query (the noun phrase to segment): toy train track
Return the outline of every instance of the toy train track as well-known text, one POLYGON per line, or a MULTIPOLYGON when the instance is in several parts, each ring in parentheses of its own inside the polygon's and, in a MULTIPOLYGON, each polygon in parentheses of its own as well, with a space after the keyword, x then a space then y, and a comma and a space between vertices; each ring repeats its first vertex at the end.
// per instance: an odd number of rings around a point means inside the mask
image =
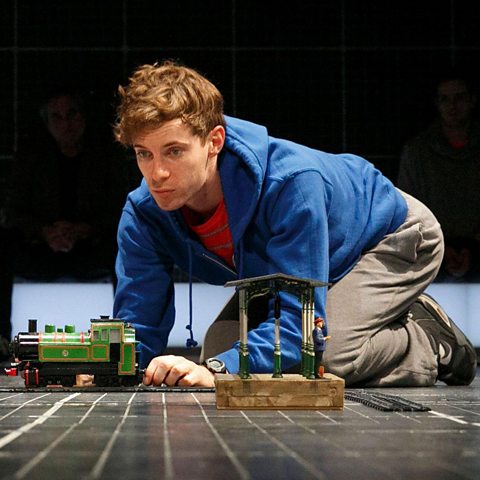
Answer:
MULTIPOLYGON (((186 387, 164 386, 147 386, 139 385, 135 386, 97 387, 96 386, 80 387, 75 386, 71 387, 65 387, 61 385, 50 385, 46 387, 30 387, 27 391, 33 393, 46 391, 54 393, 59 392, 84 392, 89 393, 102 392, 113 392, 117 393, 122 392, 155 393, 215 393, 215 389, 212 387, 186 387)), ((0 386, 0 392, 25 392, 25 387, 19 386, 0 386)))
POLYGON ((430 411, 430 408, 419 403, 408 400, 399 396, 376 392, 367 392, 363 390, 355 390, 349 389, 345 391, 345 399, 363 404, 364 405, 383 411, 391 411, 395 412, 402 411, 410 411, 423 412, 430 411))

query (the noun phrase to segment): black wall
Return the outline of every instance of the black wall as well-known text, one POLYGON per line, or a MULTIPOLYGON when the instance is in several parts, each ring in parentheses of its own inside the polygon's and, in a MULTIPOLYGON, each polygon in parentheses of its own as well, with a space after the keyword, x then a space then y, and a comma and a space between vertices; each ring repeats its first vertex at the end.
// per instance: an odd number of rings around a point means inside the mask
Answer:
POLYGON ((317 148, 335 152, 347 151, 366 156, 388 176, 394 178, 401 146, 406 139, 428 123, 432 114, 428 86, 432 71, 453 64, 477 66, 480 52, 480 8, 477 3, 458 0, 408 0, 399 2, 382 0, 303 0, 282 5, 276 0, 1 0, 0 6, 0 174, 5 184, 15 147, 23 138, 22 133, 37 120, 37 105, 42 93, 53 83, 74 81, 90 93, 90 100, 98 109, 98 118, 105 126, 112 122, 116 87, 125 81, 135 66, 168 58, 176 58, 200 70, 224 92, 227 113, 268 125, 271 135, 286 137, 317 148))

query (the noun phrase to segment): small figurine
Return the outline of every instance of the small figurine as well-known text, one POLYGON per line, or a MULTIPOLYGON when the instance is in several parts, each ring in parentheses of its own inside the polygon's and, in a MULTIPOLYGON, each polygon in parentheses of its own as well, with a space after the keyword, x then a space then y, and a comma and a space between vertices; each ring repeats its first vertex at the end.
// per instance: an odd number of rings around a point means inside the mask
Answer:
POLYGON ((322 359, 326 346, 326 341, 332 337, 328 336, 325 336, 325 322, 321 317, 317 317, 314 321, 314 328, 312 334, 313 343, 315 358, 315 378, 323 378, 324 370, 322 363, 322 359))

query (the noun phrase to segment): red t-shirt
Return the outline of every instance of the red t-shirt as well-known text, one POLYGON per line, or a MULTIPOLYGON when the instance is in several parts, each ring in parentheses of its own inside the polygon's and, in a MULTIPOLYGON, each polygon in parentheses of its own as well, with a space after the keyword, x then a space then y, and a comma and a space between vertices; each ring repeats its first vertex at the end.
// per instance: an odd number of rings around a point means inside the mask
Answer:
POLYGON ((466 147, 467 143, 467 141, 463 140, 450 140, 449 142, 452 147, 456 149, 461 149, 466 147))
POLYGON ((187 207, 182 207, 182 213, 190 229, 196 234, 203 246, 223 259, 230 267, 234 267, 233 256, 234 250, 224 200, 222 199, 212 216, 206 221, 200 224, 196 221, 196 217, 195 213, 187 207))

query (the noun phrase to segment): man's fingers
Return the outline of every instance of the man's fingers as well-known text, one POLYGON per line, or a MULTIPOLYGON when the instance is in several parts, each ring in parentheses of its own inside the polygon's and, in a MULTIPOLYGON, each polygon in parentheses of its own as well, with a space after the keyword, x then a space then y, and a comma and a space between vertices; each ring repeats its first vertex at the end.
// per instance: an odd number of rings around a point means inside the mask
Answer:
POLYGON ((200 365, 195 364, 193 370, 178 381, 178 385, 187 387, 192 386, 196 386, 213 387, 215 386, 213 374, 209 370, 204 367, 200 365))
POLYGON ((162 384, 165 376, 165 372, 162 366, 161 362, 158 361, 159 357, 155 357, 150 363, 144 373, 143 381, 144 385, 155 385, 157 386, 162 384))
POLYGON ((152 360, 145 371, 143 381, 144 385, 151 385, 158 386, 164 384, 170 386, 205 386, 209 387, 214 386, 214 379, 212 374, 206 368, 195 363, 183 357, 169 355, 156 357, 152 360))
POLYGON ((152 359, 145 372, 143 381, 144 385, 151 385, 158 386, 164 384, 170 386, 174 386, 188 371, 188 363, 192 363, 184 358, 171 355, 159 356, 152 359))

